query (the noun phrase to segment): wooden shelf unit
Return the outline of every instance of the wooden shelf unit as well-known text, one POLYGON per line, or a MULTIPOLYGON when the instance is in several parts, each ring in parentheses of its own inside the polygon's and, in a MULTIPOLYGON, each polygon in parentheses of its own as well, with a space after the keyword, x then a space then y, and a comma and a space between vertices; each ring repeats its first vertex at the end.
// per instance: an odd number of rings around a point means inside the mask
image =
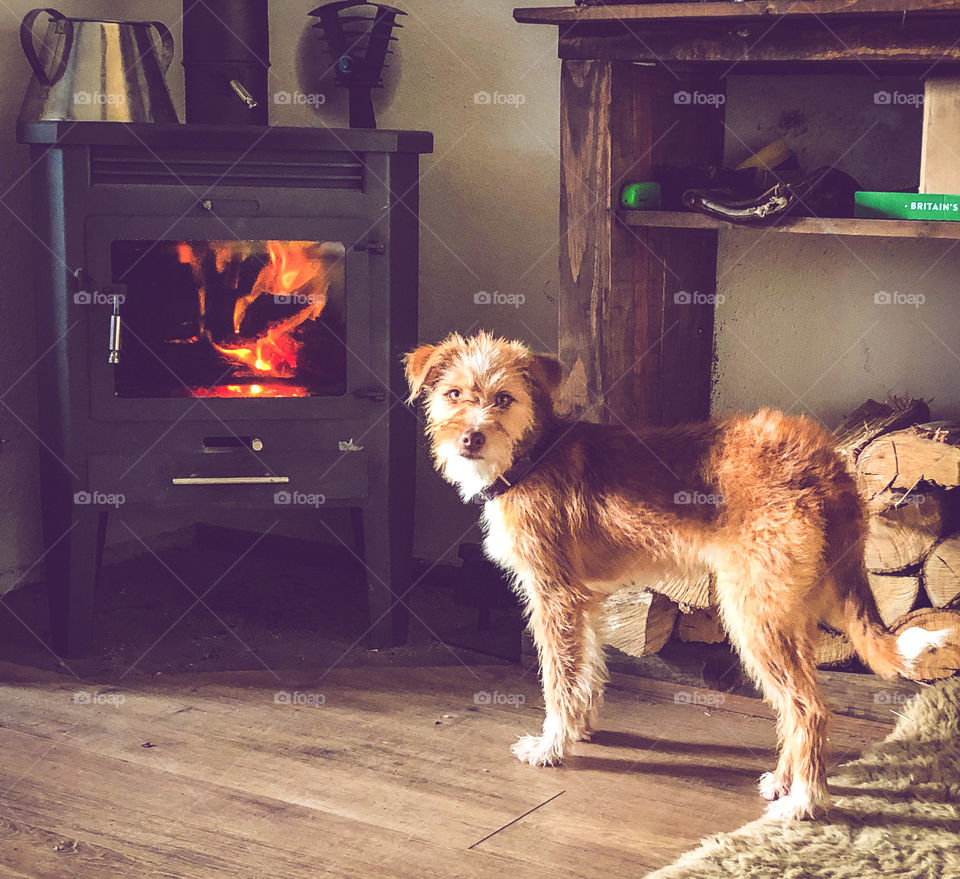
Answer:
POLYGON ((901 238, 960 239, 960 222, 950 221, 921 221, 915 220, 797 217, 787 218, 775 225, 761 225, 751 226, 723 221, 700 213, 676 211, 639 211, 619 210, 618 217, 626 226, 686 229, 710 229, 759 233, 778 232, 828 235, 901 238))
POLYGON ((572 6, 520 8, 515 10, 514 17, 518 22, 563 25, 578 22, 643 22, 677 19, 723 20, 740 22, 763 19, 816 17, 827 21, 852 17, 862 20, 868 17, 900 21, 919 16, 936 16, 960 10, 960 0, 856 0, 751 0, 735 3, 730 0, 717 0, 717 2, 689 3, 674 2, 572 6))
POLYGON ((720 165, 723 159, 724 101, 693 105, 673 100, 678 90, 725 95, 725 77, 732 73, 911 74, 920 77, 956 77, 960 68, 960 0, 829 0, 724 2, 522 8, 514 11, 517 22, 557 26, 561 74, 560 288, 559 305, 560 357, 570 371, 562 402, 574 413, 604 421, 641 421, 670 424, 709 416, 714 344, 713 296, 685 304, 678 291, 715 292, 718 236, 721 230, 906 238, 960 239, 960 223, 895 220, 793 218, 776 227, 742 227, 694 213, 619 210, 619 191, 623 181, 647 179, 653 165, 720 165))

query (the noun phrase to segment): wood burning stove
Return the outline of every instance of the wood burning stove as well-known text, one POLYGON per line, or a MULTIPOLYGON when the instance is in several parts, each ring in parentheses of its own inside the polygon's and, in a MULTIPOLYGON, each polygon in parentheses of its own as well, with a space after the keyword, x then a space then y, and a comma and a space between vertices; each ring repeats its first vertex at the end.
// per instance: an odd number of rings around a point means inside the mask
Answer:
POLYGON ((108 512, 129 506, 214 507, 289 509, 303 499, 309 516, 317 505, 351 507, 362 530, 368 581, 372 645, 404 641, 411 552, 415 418, 405 406, 401 355, 417 341, 418 156, 432 149, 432 136, 424 132, 176 125, 23 123, 18 136, 31 147, 36 233, 44 245, 37 282, 42 508, 54 648, 67 656, 90 650, 94 588, 108 512))

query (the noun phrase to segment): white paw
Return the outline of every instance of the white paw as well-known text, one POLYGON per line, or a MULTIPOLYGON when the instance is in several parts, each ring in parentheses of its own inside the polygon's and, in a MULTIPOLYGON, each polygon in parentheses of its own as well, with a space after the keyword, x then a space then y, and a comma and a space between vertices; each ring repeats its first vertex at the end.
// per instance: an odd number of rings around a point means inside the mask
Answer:
POLYGON ((770 803, 766 810, 766 818, 782 823, 787 823, 808 818, 814 818, 826 810, 826 796, 814 796, 807 790, 802 789, 800 785, 795 784, 789 794, 770 803))
POLYGON ((562 749, 554 742, 547 740, 541 736, 526 735, 519 738, 517 742, 512 745, 511 752, 522 762, 528 763, 533 766, 552 766, 559 765, 562 761, 562 749))
POLYGON ((774 772, 765 772, 760 777, 758 781, 758 790, 761 797, 768 801, 775 801, 785 797, 789 794, 789 786, 779 780, 774 772))

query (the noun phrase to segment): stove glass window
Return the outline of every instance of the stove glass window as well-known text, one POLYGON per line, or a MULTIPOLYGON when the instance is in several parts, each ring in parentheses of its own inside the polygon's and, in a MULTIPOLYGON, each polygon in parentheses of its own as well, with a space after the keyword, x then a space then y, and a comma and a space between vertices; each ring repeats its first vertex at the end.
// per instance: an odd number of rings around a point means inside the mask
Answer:
POLYGON ((346 388, 345 245, 338 241, 148 241, 118 240, 111 245, 112 279, 125 292, 118 306, 121 323, 122 345, 115 371, 115 392, 122 397, 289 397, 342 395, 346 388))

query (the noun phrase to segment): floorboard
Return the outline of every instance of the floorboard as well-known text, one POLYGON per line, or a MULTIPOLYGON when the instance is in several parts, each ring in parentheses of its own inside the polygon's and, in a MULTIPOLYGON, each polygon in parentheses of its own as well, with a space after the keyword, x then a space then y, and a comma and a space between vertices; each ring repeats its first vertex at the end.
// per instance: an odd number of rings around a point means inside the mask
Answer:
MULTIPOLYGON (((617 677, 608 694, 599 732, 560 768, 539 770, 519 764, 507 752, 516 735, 536 730, 542 713, 535 672, 507 666, 336 669, 328 673, 244 671, 86 679, 0 662, 0 876, 35 877, 278 877, 591 877, 637 876, 668 862, 707 835, 734 828, 762 814, 754 779, 773 762, 774 732, 771 715, 758 700, 703 691, 690 692, 659 681, 617 677)), ((834 759, 849 756, 890 729, 869 719, 840 718, 831 734, 834 759)))

